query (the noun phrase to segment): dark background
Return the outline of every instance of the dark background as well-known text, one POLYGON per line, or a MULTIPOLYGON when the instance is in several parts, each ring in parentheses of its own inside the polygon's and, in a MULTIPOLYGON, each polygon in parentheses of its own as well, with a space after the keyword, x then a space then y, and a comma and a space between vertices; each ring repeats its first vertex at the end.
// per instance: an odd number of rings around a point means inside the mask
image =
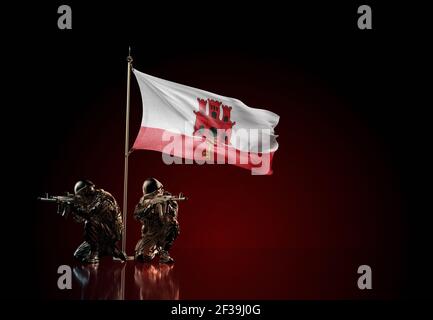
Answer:
MULTIPOLYGON (((427 218, 429 210, 423 209, 424 151, 427 147, 424 124, 426 104, 418 102, 411 90, 419 80, 414 74, 422 65, 417 40, 417 24, 404 28, 400 7, 371 4, 373 11, 373 30, 359 30, 356 23, 358 3, 266 5, 179 5, 150 6, 124 2, 91 4, 70 2, 73 14, 73 30, 57 30, 57 3, 27 6, 7 37, 10 66, 14 68, 11 106, 4 106, 13 116, 13 131, 7 131, 5 146, 11 151, 13 177, 10 181, 18 205, 11 209, 5 228, 6 259, 18 262, 3 265, 10 297, 80 298, 69 292, 56 290, 57 265, 72 263, 71 255, 82 239, 82 226, 56 216, 54 206, 35 202, 36 197, 46 192, 59 193, 71 191, 75 182, 85 176, 112 193, 121 205, 123 182, 123 157, 127 48, 131 45, 135 68, 155 76, 239 99, 253 107, 262 107, 281 115, 277 131, 280 147, 275 156, 272 176, 253 176, 246 170, 226 165, 163 165, 160 152, 136 151, 130 157, 129 193, 128 206, 131 210, 139 198, 142 181, 149 176, 158 177, 171 192, 183 191, 190 200, 180 205, 181 234, 172 250, 175 258, 174 280, 178 285, 181 299, 386 299, 427 297, 428 265, 424 263, 429 242, 427 218), (373 291, 357 290, 357 266, 368 263, 373 269, 373 291)), ((131 92, 131 146, 141 122, 141 102, 137 84, 133 77, 131 92)), ((130 255, 139 236, 139 224, 128 214, 127 251, 130 255)), ((415 17, 418 7, 405 8, 405 16, 415 17)), ((134 271, 131 263, 126 270, 131 278, 134 271)))

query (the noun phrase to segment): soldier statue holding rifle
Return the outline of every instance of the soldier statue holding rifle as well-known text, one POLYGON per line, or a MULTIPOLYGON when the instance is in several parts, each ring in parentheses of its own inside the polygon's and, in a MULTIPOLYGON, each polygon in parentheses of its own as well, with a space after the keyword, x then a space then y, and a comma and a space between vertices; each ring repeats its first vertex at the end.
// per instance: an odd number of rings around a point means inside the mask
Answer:
POLYGON ((173 263, 174 259, 169 255, 169 251, 172 246, 174 241, 179 234, 179 224, 177 220, 178 208, 178 201, 187 199, 181 194, 178 196, 173 196, 169 193, 164 191, 163 186, 156 178, 149 178, 144 181, 143 186, 143 195, 136 207, 134 213, 134 217, 142 223, 141 238, 136 245, 135 250, 135 258, 137 261, 148 262, 152 261, 157 256, 159 256, 159 263, 173 263))
POLYGON ((101 256, 111 256, 125 261, 127 257, 117 246, 116 242, 121 239, 123 225, 121 213, 116 201, 112 195, 102 189, 96 189, 94 184, 88 180, 81 180, 76 183, 74 189, 74 194, 69 194, 63 196, 39 198, 39 200, 51 202, 56 202, 58 205, 58 212, 63 216, 71 215, 76 221, 84 223, 84 241, 76 250, 74 254, 75 258, 84 263, 98 263, 101 256))

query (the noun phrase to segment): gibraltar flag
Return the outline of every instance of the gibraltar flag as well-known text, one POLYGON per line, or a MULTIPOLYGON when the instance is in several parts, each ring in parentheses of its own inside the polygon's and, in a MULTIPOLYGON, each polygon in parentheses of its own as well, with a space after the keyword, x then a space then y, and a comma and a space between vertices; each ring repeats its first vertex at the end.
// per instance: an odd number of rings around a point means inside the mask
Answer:
POLYGON ((163 161, 167 164, 193 163, 202 164, 231 164, 250 169, 252 174, 260 175, 272 173, 271 165, 274 152, 278 149, 274 128, 278 124, 279 116, 271 111, 249 107, 239 100, 154 77, 133 69, 138 82, 142 97, 143 109, 141 127, 133 146, 133 150, 140 149, 155 150, 163 153, 163 161))

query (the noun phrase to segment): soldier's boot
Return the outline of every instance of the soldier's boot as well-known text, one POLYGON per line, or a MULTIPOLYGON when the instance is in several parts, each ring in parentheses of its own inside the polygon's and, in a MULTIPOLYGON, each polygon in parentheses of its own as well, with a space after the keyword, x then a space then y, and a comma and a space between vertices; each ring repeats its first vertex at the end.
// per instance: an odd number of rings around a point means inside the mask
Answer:
POLYGON ((141 239, 137 244, 135 250, 135 260, 141 262, 146 262, 148 263, 152 261, 158 252, 158 248, 154 245, 149 248, 149 247, 143 245, 143 239, 141 239))
POLYGON ((166 250, 161 250, 160 252, 159 263, 162 264, 169 264, 174 263, 174 259, 171 257, 170 256, 168 251, 166 250))
POLYGON ((90 253, 87 257, 82 260, 83 263, 88 264, 95 264, 99 263, 99 252, 96 250, 94 250, 90 252, 90 253))
POLYGON ((136 254, 135 256, 135 260, 139 262, 151 263, 150 262, 152 261, 153 257, 149 255, 140 254, 136 254))
POLYGON ((128 258, 126 254, 115 246, 113 250, 113 257, 121 260, 122 261, 127 261, 128 258))
POLYGON ((76 250, 74 253, 74 257, 78 260, 83 263, 93 264, 99 262, 99 255, 98 251, 93 248, 92 247, 87 241, 84 241, 76 250))

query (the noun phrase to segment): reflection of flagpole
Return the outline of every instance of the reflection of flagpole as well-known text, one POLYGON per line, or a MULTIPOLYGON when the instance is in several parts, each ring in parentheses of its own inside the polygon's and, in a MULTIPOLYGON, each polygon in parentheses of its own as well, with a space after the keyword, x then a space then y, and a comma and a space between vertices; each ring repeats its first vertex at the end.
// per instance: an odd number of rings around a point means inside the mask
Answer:
POLYGON ((125 300, 125 273, 126 265, 125 263, 122 267, 121 274, 121 293, 120 300, 125 300))

